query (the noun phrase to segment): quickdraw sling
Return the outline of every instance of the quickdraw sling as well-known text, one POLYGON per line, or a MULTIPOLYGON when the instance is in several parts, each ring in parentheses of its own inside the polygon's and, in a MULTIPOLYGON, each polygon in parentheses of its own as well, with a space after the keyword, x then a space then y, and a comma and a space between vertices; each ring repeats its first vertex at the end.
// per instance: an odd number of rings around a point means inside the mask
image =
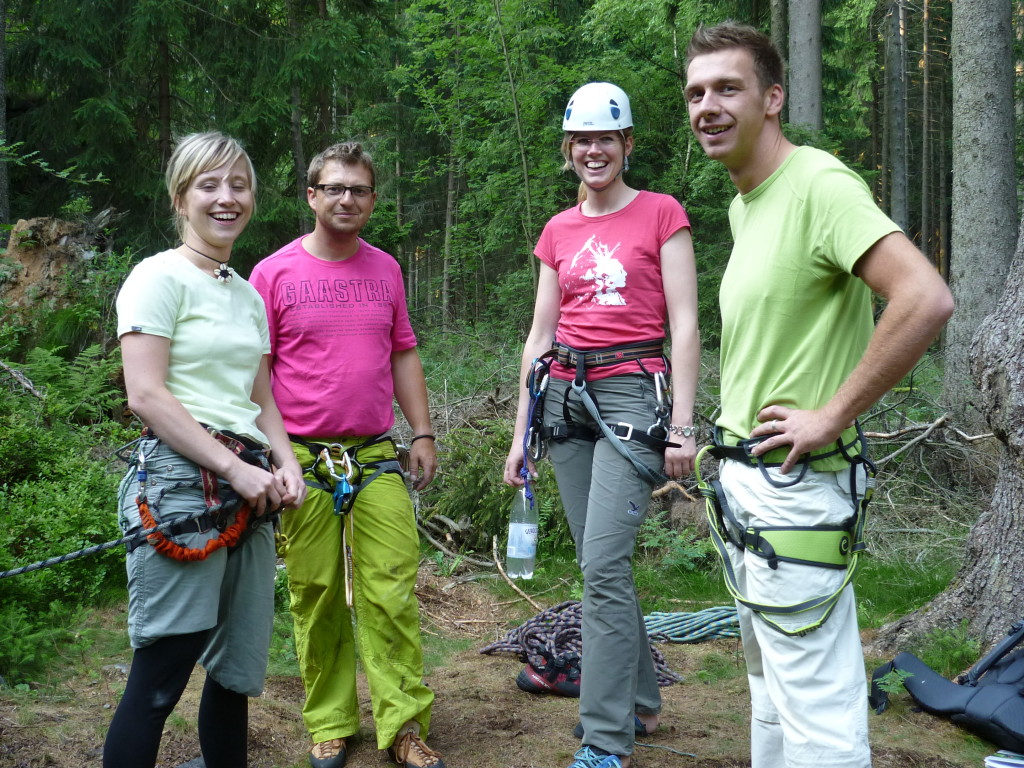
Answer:
POLYGON ((867 550, 863 535, 867 517, 867 508, 874 491, 876 469, 864 452, 865 438, 858 422, 857 431, 861 452, 853 455, 840 438, 834 451, 802 457, 800 470, 795 480, 781 482, 767 474, 766 467, 776 466, 752 455, 751 450, 760 440, 744 441, 738 446, 722 446, 717 430, 714 444, 703 447, 696 457, 695 470, 699 490, 705 501, 711 538, 722 562, 726 587, 736 601, 750 609, 775 630, 789 636, 802 636, 820 627, 827 621, 843 590, 853 581, 858 568, 860 555, 867 550), (849 464, 853 511, 849 518, 838 526, 742 526, 730 508, 720 482, 703 478, 700 469, 703 457, 709 453, 715 458, 740 461, 759 468, 768 482, 779 488, 791 487, 803 479, 813 459, 841 454, 849 464), (769 605, 750 600, 742 593, 728 553, 730 545, 765 559, 771 569, 776 570, 781 563, 845 570, 845 577, 835 591, 788 605, 769 605), (822 616, 796 629, 785 628, 770 616, 790 616, 825 607, 822 616), (858 498, 856 473, 861 466, 866 475, 865 494, 858 498))
MULTIPOLYGON (((149 504, 147 485, 146 454, 140 446, 135 454, 138 488, 136 500, 143 529, 155 529, 143 539, 136 539, 128 543, 126 548, 129 553, 139 546, 148 543, 159 553, 174 560, 189 562, 204 560, 214 552, 225 547, 236 548, 261 520, 252 518, 249 506, 233 491, 225 494, 227 500, 222 500, 218 476, 204 467, 199 467, 206 512, 198 517, 189 517, 168 527, 160 525, 149 504), (185 547, 174 542, 170 537, 188 532, 204 532, 217 528, 217 536, 207 541, 202 548, 185 547), (234 511, 234 521, 227 524, 230 513, 234 511)), ((211 436, 247 463, 270 471, 270 461, 263 446, 240 436, 206 427, 211 436)), ((147 426, 142 433, 142 437, 157 438, 147 426)))

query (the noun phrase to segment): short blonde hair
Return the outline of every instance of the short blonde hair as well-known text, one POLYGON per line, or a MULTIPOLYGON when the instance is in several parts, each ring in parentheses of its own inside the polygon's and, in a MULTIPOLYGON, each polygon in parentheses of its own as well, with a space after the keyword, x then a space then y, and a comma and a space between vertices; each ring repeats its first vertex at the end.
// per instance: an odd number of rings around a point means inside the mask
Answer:
POLYGON ((169 161, 165 175, 165 182, 174 216, 176 231, 183 240, 186 221, 179 213, 178 204, 184 197, 189 186, 198 175, 225 165, 232 165, 240 158, 244 159, 248 174, 251 190, 254 196, 256 191, 256 175, 251 160, 240 143, 235 139, 219 132, 212 131, 190 134, 180 139, 169 161))

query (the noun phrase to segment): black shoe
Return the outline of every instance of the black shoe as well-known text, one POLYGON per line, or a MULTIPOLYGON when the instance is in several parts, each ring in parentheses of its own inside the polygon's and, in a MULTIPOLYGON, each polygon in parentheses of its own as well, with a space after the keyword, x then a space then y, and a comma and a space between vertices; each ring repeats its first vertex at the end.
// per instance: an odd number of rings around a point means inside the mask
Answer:
POLYGON ((315 744, 309 754, 309 762, 313 768, 342 768, 346 762, 347 756, 346 744, 344 738, 337 738, 315 744))

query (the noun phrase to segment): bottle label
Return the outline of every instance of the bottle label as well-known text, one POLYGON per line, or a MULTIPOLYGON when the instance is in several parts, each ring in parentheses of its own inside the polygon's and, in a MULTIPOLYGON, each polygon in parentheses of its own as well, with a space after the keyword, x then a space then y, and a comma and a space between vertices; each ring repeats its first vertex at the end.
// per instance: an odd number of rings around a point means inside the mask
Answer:
POLYGON ((510 523, 507 551, 507 557, 525 559, 535 558, 538 535, 538 523, 510 523))

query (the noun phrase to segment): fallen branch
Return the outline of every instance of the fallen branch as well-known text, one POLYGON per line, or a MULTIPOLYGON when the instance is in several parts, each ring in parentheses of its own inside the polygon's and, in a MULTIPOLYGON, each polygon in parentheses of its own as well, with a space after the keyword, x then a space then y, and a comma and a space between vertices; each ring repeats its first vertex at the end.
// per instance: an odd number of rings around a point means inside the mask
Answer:
POLYGON ((511 588, 531 605, 537 612, 542 612, 543 608, 517 586, 513 582, 508 576, 500 562, 497 551, 497 536, 492 536, 492 552, 494 563, 499 573, 511 588))
POLYGON ((0 361, 0 367, 18 383, 23 389, 41 400, 46 400, 45 395, 41 393, 36 389, 31 381, 21 372, 0 361))
POLYGON ((462 561, 483 567, 491 567, 491 563, 487 561, 477 559, 461 553, 453 552, 435 539, 419 521, 417 521, 417 527, 420 532, 433 546, 444 554, 455 559, 460 557, 462 561))
POLYGON ((876 466, 880 467, 916 445, 927 439, 935 429, 945 424, 949 418, 949 414, 944 414, 927 427, 922 433, 892 453, 876 462, 876 466))
POLYGON ((652 492, 652 498, 659 498, 674 490, 678 491, 690 501, 695 502, 700 500, 695 497, 681 485, 675 481, 669 481, 652 492))

